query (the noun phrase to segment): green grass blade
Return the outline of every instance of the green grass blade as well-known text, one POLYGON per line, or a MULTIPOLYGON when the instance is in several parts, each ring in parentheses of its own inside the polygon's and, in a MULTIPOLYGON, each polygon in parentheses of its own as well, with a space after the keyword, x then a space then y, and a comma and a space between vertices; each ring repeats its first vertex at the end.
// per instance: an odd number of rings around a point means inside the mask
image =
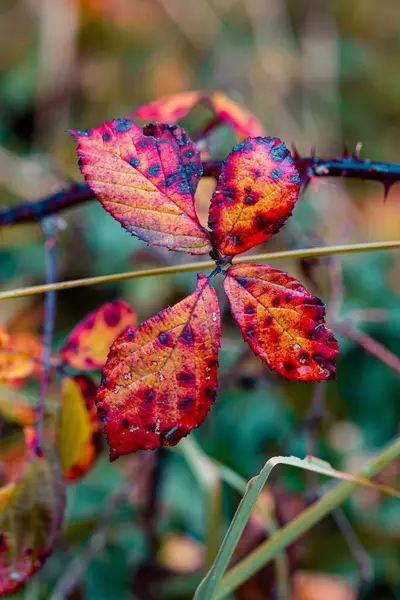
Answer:
POLYGON ((381 453, 358 477, 340 484, 333 490, 281 530, 276 532, 273 536, 231 570, 220 583, 256 501, 273 468, 279 464, 285 464, 339 478, 351 477, 332 468, 328 463, 308 458, 303 460, 295 457, 274 457, 268 461, 258 476, 250 480, 247 486, 246 492, 241 501, 224 539, 217 557, 212 567, 196 591, 195 600, 219 600, 225 597, 298 537, 346 499, 358 485, 366 485, 368 479, 374 476, 385 466, 400 455, 400 440, 396 440, 393 444, 381 453))

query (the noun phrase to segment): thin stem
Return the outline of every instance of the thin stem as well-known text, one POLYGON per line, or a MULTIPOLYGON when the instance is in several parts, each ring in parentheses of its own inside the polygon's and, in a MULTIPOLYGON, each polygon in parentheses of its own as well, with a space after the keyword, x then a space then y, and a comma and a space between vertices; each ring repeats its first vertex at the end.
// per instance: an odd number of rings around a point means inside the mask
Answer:
MULTIPOLYGON (((51 284, 33 286, 0 292, 0 300, 12 299, 31 295, 44 293, 51 290, 63 290, 86 286, 108 283, 130 279, 195 271, 210 268, 215 265, 213 260, 195 262, 182 265, 177 265, 141 270, 67 281, 51 284)), ((260 262, 287 259, 297 259, 310 257, 361 252, 395 249, 400 247, 400 240, 373 242, 299 249, 257 254, 252 256, 240 256, 233 259, 233 263, 260 262)))
MULTIPOLYGON (((42 359, 43 364, 40 381, 40 394, 37 408, 36 425, 36 447, 39 452, 41 446, 43 433, 43 422, 47 388, 50 370, 51 370, 51 350, 55 317, 56 293, 54 290, 50 290, 45 294, 44 317, 43 348, 42 359)), ((54 231, 54 223, 52 219, 47 219, 42 222, 42 228, 45 236, 46 264, 46 280, 49 285, 54 284, 56 279, 56 258, 55 253, 56 239, 54 231)))

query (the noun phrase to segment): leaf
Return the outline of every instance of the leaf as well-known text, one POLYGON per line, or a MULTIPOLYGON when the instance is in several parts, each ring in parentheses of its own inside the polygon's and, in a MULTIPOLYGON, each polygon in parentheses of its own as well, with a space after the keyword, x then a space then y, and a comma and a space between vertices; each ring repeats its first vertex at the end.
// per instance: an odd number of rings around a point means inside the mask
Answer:
POLYGON ((220 341, 220 315, 217 295, 204 275, 199 274, 196 291, 173 307, 168 308, 142 324, 137 331, 132 327, 119 337, 112 346, 107 362, 103 370, 103 378, 97 397, 99 415, 103 421, 110 446, 110 460, 115 460, 118 456, 143 449, 154 449, 164 445, 173 446, 204 420, 215 399, 217 382, 218 352, 220 341))
POLYGON ((275 456, 268 460, 258 475, 249 480, 246 490, 231 522, 214 563, 198 587, 193 600, 222 600, 266 564, 282 550, 297 539, 323 517, 349 497, 358 484, 375 487, 396 496, 400 494, 390 488, 383 487, 368 481, 386 465, 399 458, 400 452, 400 440, 396 440, 377 458, 364 468, 360 474, 355 476, 335 470, 329 463, 309 457, 302 459, 291 456, 287 457, 275 456), (287 525, 279 530, 235 566, 222 578, 262 490, 272 471, 277 465, 286 465, 320 473, 327 476, 342 479, 344 474, 345 481, 337 486, 316 503, 302 512, 287 525))
POLYGON ((22 426, 34 425, 36 418, 36 412, 34 407, 23 400, 13 397, 12 390, 1 390, 0 403, 0 418, 12 423, 22 426))
POLYGON ((119 300, 104 304, 89 314, 75 326, 63 348, 61 354, 62 360, 75 369, 98 369, 104 366, 111 345, 115 338, 128 327, 136 324, 136 314, 126 302, 119 300))
POLYGON ((238 323, 244 338, 252 349, 270 368, 286 378, 302 381, 318 381, 334 378, 336 369, 335 358, 338 352, 338 344, 332 332, 325 327, 325 307, 320 299, 310 294, 297 280, 283 272, 268 265, 260 265, 245 263, 231 266, 228 270, 224 283, 224 288, 229 300, 233 316, 238 323))
POLYGON ((78 141, 79 164, 88 184, 105 209, 128 231, 145 241, 158 246, 165 246, 171 250, 186 251, 193 254, 205 254, 211 251, 208 233, 200 224, 195 210, 194 195, 202 170, 199 154, 185 131, 181 127, 164 125, 148 125, 142 131, 130 119, 119 119, 83 132, 71 132, 78 141))
POLYGON ((17 332, 9 336, 0 338, 0 382, 18 383, 30 377, 38 377, 41 371, 42 345, 40 338, 31 333, 23 332, 17 332))
POLYGON ((188 114, 190 110, 204 98, 204 93, 201 91, 187 91, 163 96, 151 102, 138 107, 135 112, 136 118, 148 121, 156 121, 171 124, 175 123, 188 114))
POLYGON ((213 240, 220 250, 226 254, 233 255, 243 252, 256 245, 262 243, 279 231, 291 214, 298 196, 300 178, 289 151, 280 139, 271 137, 249 138, 236 145, 223 164, 215 192, 212 197, 209 213, 209 224, 213 240))
POLYGON ((97 388, 91 379, 84 375, 78 375, 72 378, 65 378, 63 382, 61 411, 59 415, 57 445, 62 470, 66 481, 71 482, 75 481, 86 475, 93 465, 102 448, 102 426, 98 416, 95 401, 97 388))
POLYGON ((210 98, 211 104, 217 116, 223 121, 230 125, 238 137, 242 139, 248 136, 256 137, 265 135, 265 129, 258 119, 244 107, 230 98, 223 91, 214 91, 210 98))
POLYGON ((42 565, 51 552, 59 534, 64 512, 65 502, 65 489, 60 471, 57 463, 51 453, 39 456, 34 454, 29 456, 19 480, 0 490, 0 595, 16 592, 42 565))

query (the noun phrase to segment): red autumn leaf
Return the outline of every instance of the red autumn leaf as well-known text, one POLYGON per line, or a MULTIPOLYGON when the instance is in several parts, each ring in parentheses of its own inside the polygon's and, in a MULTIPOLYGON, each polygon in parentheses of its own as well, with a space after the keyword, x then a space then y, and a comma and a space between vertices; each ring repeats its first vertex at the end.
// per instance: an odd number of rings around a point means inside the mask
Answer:
POLYGON ((310 294, 297 280, 283 272, 266 265, 245 263, 231 266, 228 270, 224 283, 224 288, 229 300, 233 316, 238 323, 244 338, 252 349, 270 368, 286 378, 302 381, 319 381, 327 379, 334 379, 336 368, 335 358, 338 352, 338 344, 332 332, 325 327, 325 307, 320 299, 310 294))
POLYGON ((208 254, 211 249, 207 231, 200 225, 195 209, 194 195, 202 170, 199 154, 185 131, 181 127, 164 125, 148 125, 142 131, 130 119, 118 119, 86 131, 71 132, 78 141, 79 164, 88 184, 105 209, 128 231, 145 241, 158 246, 165 246, 171 250, 186 251, 193 254, 208 254))
POLYGON ((111 345, 115 338, 128 327, 136 324, 136 315, 129 305, 123 301, 118 300, 103 305, 89 314, 75 326, 63 348, 61 354, 62 360, 74 368, 87 370, 98 369, 104 366, 111 345))
POLYGON ((226 254, 233 255, 243 252, 254 246, 263 242, 279 231, 291 214, 298 196, 300 178, 289 151, 280 139, 271 137, 248 138, 235 146, 222 167, 216 190, 212 196, 209 214, 209 226, 212 231, 212 238, 220 250, 226 254))
POLYGON ((78 375, 71 378, 65 378, 63 384, 62 403, 59 417, 57 443, 61 466, 66 482, 74 482, 86 475, 93 465, 103 446, 102 425, 97 413, 96 402, 97 387, 90 378, 84 375, 78 375))
POLYGON ((216 91, 211 95, 210 102, 217 116, 223 121, 229 124, 240 139, 244 139, 248 136, 256 137, 265 135, 265 129, 258 119, 244 107, 230 98, 223 91, 216 91))
POLYGON ((138 107, 135 112, 136 118, 148 121, 156 121, 164 123, 174 124, 182 118, 186 116, 190 110, 204 98, 204 93, 201 91, 187 91, 163 96, 151 102, 138 107))
POLYGON ((218 350, 220 342, 220 315, 217 295, 204 275, 199 274, 196 291, 174 306, 167 309, 140 325, 139 329, 130 328, 117 339, 113 345, 103 372, 102 384, 97 395, 97 403, 99 414, 104 423, 110 447, 110 460, 115 460, 118 456, 144 449, 153 449, 165 445, 172 446, 176 444, 194 428, 202 423, 215 399, 217 382, 218 350))
POLYGON ((26 463, 18 480, 9 484, 0 491, 0 595, 14 593, 37 571, 41 568, 44 562, 51 552, 59 534, 64 513, 65 499, 65 489, 59 467, 50 450, 39 456, 29 449, 26 463))

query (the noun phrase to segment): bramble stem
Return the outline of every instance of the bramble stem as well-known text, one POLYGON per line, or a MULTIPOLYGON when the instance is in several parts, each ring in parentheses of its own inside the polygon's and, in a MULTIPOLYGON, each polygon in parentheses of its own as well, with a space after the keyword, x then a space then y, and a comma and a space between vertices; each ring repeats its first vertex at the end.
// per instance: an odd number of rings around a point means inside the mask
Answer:
MULTIPOLYGON (((188 272, 211 268, 215 265, 214 261, 209 260, 190 263, 182 265, 177 265, 119 273, 40 285, 0 292, 0 300, 10 299, 43 293, 53 290, 62 290, 138 278, 188 272)), ((329 246, 262 253, 250 256, 240 256, 233 259, 233 263, 260 262, 288 259, 297 259, 321 256, 394 249, 400 248, 400 239, 391 241, 372 242, 329 246)))
MULTIPOLYGON (((295 163, 302 177, 302 181, 306 181, 311 177, 340 177, 379 181, 385 186, 385 193, 393 183, 400 182, 400 163, 388 163, 363 159, 354 155, 331 158, 307 157, 294 157, 295 163)), ((15 206, 0 208, 0 225, 10 225, 38 221, 46 216, 57 213, 65 209, 94 199, 94 195, 86 183, 77 183, 68 188, 47 196, 35 202, 25 202, 15 206)), ((222 166, 222 161, 217 160, 203 161, 203 176, 218 177, 222 166)))
MULTIPOLYGON (((42 359, 43 364, 40 381, 40 394, 37 408, 36 423, 36 451, 40 450, 43 434, 43 424, 46 396, 49 374, 51 367, 51 350, 55 317, 55 312, 56 294, 55 290, 48 290, 45 295, 44 314, 43 348, 42 359)), ((47 219, 42 221, 41 225, 45 236, 46 264, 46 277, 47 285, 54 285, 56 277, 56 262, 55 251, 56 239, 54 231, 54 224, 52 219, 47 219)))

